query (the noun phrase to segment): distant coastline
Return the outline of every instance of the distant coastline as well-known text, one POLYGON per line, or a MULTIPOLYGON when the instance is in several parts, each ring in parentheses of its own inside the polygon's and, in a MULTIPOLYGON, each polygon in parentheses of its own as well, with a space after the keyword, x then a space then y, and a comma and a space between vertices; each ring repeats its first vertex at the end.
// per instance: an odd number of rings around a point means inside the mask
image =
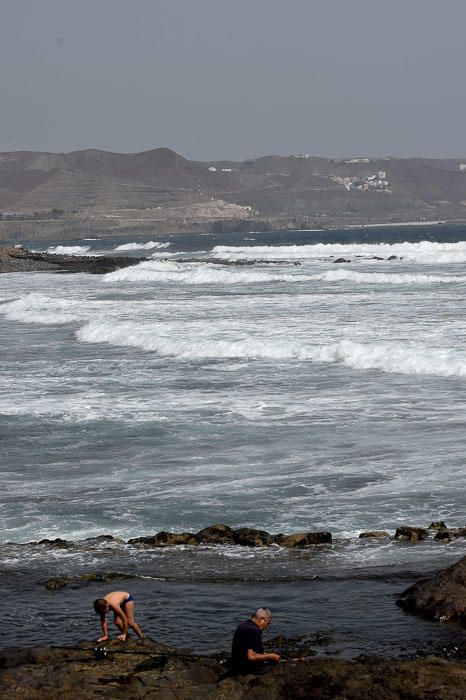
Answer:
POLYGON ((242 162, 227 161, 215 162, 189 161, 170 149, 161 148, 132 155, 91 150, 68 153, 12 152, 0 154, 0 231, 0 242, 39 240, 74 240, 92 236, 100 238, 188 233, 240 233, 284 230, 323 231, 339 228, 428 225, 466 222, 466 167, 462 159, 374 159, 362 158, 343 160, 293 156, 267 156, 242 162))

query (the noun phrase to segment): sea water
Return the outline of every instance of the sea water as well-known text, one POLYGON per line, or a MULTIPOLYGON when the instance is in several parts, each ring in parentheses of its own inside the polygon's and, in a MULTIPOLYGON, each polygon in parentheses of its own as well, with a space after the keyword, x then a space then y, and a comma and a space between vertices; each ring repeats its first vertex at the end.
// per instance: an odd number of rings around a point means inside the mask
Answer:
POLYGON ((366 528, 392 531, 401 524, 425 526, 436 519, 453 526, 465 526, 466 266, 466 226, 409 227, 222 235, 188 235, 34 244, 33 248, 63 253, 132 255, 146 258, 137 265, 104 275, 24 273, 0 275, 0 350, 1 526, 0 564, 3 599, 8 601, 12 625, 0 631, 2 644, 48 642, 52 634, 70 638, 59 619, 70 606, 76 606, 72 634, 82 639, 90 621, 80 604, 99 595, 98 585, 49 593, 42 582, 50 575, 113 571, 130 572, 142 577, 119 585, 139 592, 147 625, 162 626, 164 640, 207 648, 221 644, 229 630, 215 628, 219 606, 232 622, 255 606, 271 600, 283 632, 295 632, 294 611, 302 608, 300 632, 324 626, 341 636, 348 629, 343 648, 377 648, 386 635, 387 615, 395 632, 391 641, 444 634, 429 623, 414 622, 394 606, 393 596, 418 576, 455 561, 465 554, 464 538, 447 545, 430 541, 413 545, 388 540, 360 541, 357 535, 366 528), (22 543, 56 537, 79 541, 107 533, 124 540, 161 530, 194 531, 217 522, 284 533, 329 530, 335 543, 296 552, 275 548, 206 547, 140 551, 121 543, 96 541, 61 551, 22 543), (13 627, 18 607, 30 611, 20 637, 13 627), (175 614, 182 609, 189 622, 180 636, 175 614), (364 614, 377 589, 374 615, 364 614))

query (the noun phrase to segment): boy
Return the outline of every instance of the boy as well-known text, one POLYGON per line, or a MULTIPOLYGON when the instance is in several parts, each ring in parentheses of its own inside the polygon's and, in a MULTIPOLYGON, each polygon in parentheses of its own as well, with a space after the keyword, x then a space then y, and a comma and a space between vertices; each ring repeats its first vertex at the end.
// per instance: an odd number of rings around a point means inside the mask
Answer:
POLYGON ((111 610, 113 611, 115 624, 122 633, 118 636, 118 640, 125 641, 128 635, 128 627, 130 627, 135 631, 139 638, 143 639, 144 637, 141 629, 134 620, 134 600, 132 596, 129 592, 119 591, 114 591, 94 601, 94 609, 100 616, 103 635, 96 640, 98 643, 108 640, 108 630, 106 618, 106 614, 111 610))

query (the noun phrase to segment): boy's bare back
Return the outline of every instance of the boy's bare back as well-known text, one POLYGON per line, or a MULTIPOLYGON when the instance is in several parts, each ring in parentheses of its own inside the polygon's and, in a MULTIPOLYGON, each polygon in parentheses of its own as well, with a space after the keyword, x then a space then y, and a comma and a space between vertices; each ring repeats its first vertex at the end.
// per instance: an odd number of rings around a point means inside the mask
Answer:
POLYGON ((109 604, 112 608, 115 607, 122 607, 123 603, 126 601, 129 596, 129 592, 123 591, 114 591, 109 593, 103 597, 109 604))

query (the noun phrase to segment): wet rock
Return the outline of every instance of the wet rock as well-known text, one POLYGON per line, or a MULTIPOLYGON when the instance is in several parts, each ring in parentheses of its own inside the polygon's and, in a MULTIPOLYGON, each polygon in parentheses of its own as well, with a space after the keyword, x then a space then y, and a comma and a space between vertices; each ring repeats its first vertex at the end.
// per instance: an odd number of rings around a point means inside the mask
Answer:
POLYGON ((333 263, 337 264, 340 263, 351 263, 351 260, 343 258, 338 258, 334 260, 333 263))
POLYGON ((392 255, 387 258, 388 261, 396 260, 399 258, 395 255, 392 255))
POLYGON ((47 590, 56 590, 71 585, 74 587, 80 587, 92 582, 106 582, 118 580, 122 580, 136 578, 136 575, 130 573, 120 572, 107 572, 103 573, 92 573, 73 576, 63 576, 57 577, 47 580, 44 584, 47 590))
POLYGON ((205 528, 196 533, 196 537, 200 542, 204 543, 227 544, 234 544, 234 532, 232 528, 223 524, 217 524, 205 528))
POLYGON ((289 548, 302 547, 310 545, 330 543, 332 542, 332 535, 328 532, 305 532, 303 533, 297 533, 287 536, 285 536, 281 543, 281 546, 289 548))
POLYGON ((435 522, 431 522, 427 529, 440 530, 444 530, 448 529, 444 521, 433 521, 435 522))
POLYGON ((395 536, 395 540, 406 541, 412 541, 412 542, 426 539, 428 536, 428 530, 424 528, 415 527, 407 526, 403 526, 396 529, 395 536))
POLYGON ((454 536, 454 535, 453 531, 449 529, 445 529, 443 530, 439 529, 436 534, 434 538, 436 541, 449 542, 453 540, 454 536))
POLYGON ((47 590, 55 590, 63 588, 67 586, 71 580, 70 577, 64 577, 56 577, 48 580, 44 584, 47 590))
POLYGON ((360 539, 371 538, 389 538, 390 536, 389 532, 383 531, 365 531, 367 532, 362 532, 358 535, 360 539))
POLYGON ((107 256, 80 256, 32 251, 24 248, 0 248, 0 272, 46 271, 67 272, 84 272, 92 274, 103 274, 123 268, 136 265, 147 258, 124 257, 115 255, 107 256))
POLYGON ((274 543, 274 537, 268 532, 245 527, 233 530, 233 537, 235 544, 254 547, 259 546, 268 546, 274 543))
POLYGON ((446 528, 444 529, 439 529, 435 535, 434 539, 438 541, 450 541, 455 538, 460 537, 466 537, 466 528, 446 528))
POLYGON ((397 605, 410 612, 432 619, 443 621, 455 621, 466 624, 466 556, 460 561, 435 575, 431 578, 421 580, 406 590, 397 601, 397 605))
POLYGON ((60 538, 56 538, 52 540, 46 538, 31 544, 46 545, 50 547, 62 549, 71 547, 73 543, 66 540, 60 538))
POLYGON ((179 545, 195 545, 199 544, 199 539, 192 533, 174 533, 163 531, 151 536, 144 536, 128 540, 127 544, 134 545, 140 545, 148 547, 159 547, 179 545))

